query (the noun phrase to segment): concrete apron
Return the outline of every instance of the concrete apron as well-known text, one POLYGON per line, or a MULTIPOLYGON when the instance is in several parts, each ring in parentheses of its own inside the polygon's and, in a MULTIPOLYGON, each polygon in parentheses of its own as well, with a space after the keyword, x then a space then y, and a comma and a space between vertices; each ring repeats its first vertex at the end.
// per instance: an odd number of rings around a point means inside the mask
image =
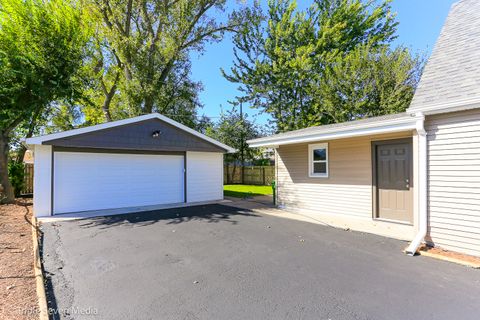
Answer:
POLYGON ((400 224, 391 223, 364 218, 354 217, 346 215, 338 215, 315 212, 298 208, 280 208, 274 207, 271 201, 271 197, 266 198, 264 197, 256 197, 245 199, 227 197, 225 199, 232 202, 223 204, 241 209, 257 211, 257 212, 274 216, 284 218, 313 223, 348 230, 352 230, 374 234, 401 240, 410 241, 413 237, 413 227, 400 224))
POLYGON ((37 220, 41 222, 47 222, 64 221, 80 219, 99 217, 131 213, 152 211, 166 209, 180 208, 194 206, 214 204, 227 204, 232 201, 226 200, 217 200, 215 201, 207 201, 199 202, 167 204, 163 205, 140 206, 123 208, 107 209, 87 211, 77 212, 62 214, 55 215, 46 217, 37 217, 37 220))

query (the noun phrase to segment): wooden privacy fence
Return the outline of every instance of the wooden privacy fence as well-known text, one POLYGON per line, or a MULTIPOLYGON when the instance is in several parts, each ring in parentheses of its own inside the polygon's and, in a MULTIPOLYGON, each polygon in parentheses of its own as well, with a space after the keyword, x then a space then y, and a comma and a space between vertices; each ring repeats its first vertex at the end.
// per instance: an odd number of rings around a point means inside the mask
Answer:
POLYGON ((34 167, 33 164, 28 163, 26 164, 25 165, 24 185, 22 192, 22 194, 33 194, 33 176, 34 172, 33 171, 34 167))
POLYGON ((243 178, 242 175, 242 167, 237 165, 224 165, 224 184, 240 184, 263 185, 270 185, 275 179, 275 166, 247 166, 243 167, 243 178))
MULTIPOLYGON (((264 185, 271 185, 275 178, 275 166, 245 166, 243 172, 243 183, 242 180, 242 174, 241 166, 225 165, 224 168, 224 184, 241 184, 264 185)), ((34 168, 33 164, 25 164, 24 188, 23 189, 22 194, 33 194, 33 182, 34 168)))

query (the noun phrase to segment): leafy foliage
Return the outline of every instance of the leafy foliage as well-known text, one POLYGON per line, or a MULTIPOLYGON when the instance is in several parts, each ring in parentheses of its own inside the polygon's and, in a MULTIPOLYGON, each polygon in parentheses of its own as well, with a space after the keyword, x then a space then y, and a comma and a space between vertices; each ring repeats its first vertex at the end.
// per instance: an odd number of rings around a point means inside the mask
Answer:
POLYGON ((21 121, 31 116, 39 109, 46 108, 51 101, 63 98, 72 99, 77 94, 78 80, 75 76, 82 64, 84 46, 88 38, 88 27, 85 23, 82 10, 76 8, 69 2, 62 0, 53 0, 46 2, 38 0, 0 0, 0 74, 0 100, 2 104, 0 111, 0 130, 7 133, 14 129, 21 121))
POLYGON ((421 64, 417 57, 411 57, 406 49, 390 50, 389 43, 395 38, 396 22, 390 10, 389 0, 383 2, 352 0, 316 0, 306 11, 299 11, 294 0, 269 0, 266 18, 256 7, 249 11, 252 23, 245 27, 234 38, 234 64, 229 73, 222 71, 227 80, 239 84, 243 94, 238 100, 250 102, 255 107, 271 115, 278 131, 284 131, 404 110, 408 104, 416 84, 421 64), (388 103, 381 106, 375 103, 388 103), (363 92, 356 92, 361 87, 363 92), (348 73, 354 69, 354 74, 348 73))
POLYGON ((3 187, 7 202, 13 200, 13 194, 7 173, 7 166, 9 151, 9 143, 13 131, 22 123, 26 126, 42 117, 46 117, 49 105, 52 101, 61 99, 72 100, 79 94, 77 71, 82 67, 85 45, 89 38, 89 21, 81 5, 67 0, 52 0, 48 1, 34 0, 0 0, 0 75, 0 150, 0 183, 3 187))
POLYGON ((246 141, 260 136, 260 130, 254 122, 248 119, 249 118, 245 114, 243 118, 236 108, 234 106, 232 109, 226 112, 222 111, 221 116, 218 122, 206 129, 206 134, 236 149, 238 152, 225 154, 225 163, 236 163, 242 160, 241 159, 242 155, 240 151, 243 149, 244 161, 250 161, 256 159, 260 155, 260 151, 255 148, 249 148, 246 141))
POLYGON ((416 86, 419 81, 424 60, 417 56, 412 57, 408 49, 400 47, 392 50, 385 46, 373 47, 369 45, 362 45, 343 56, 337 56, 326 69, 321 81, 317 87, 313 88, 312 95, 322 103, 316 109, 329 117, 329 122, 342 122, 360 118, 377 116, 405 111, 413 97, 416 86))
POLYGON ((10 161, 8 164, 8 174, 14 191, 14 195, 17 197, 20 196, 22 190, 23 190, 25 183, 24 185, 25 171, 25 167, 23 162, 10 161))
POLYGON ((95 45, 92 50, 91 71, 90 75, 94 80, 89 91, 91 104, 85 107, 86 120, 93 123, 106 121, 157 111, 194 128, 196 112, 201 105, 198 99, 198 92, 202 89, 201 84, 190 79, 190 65, 189 56, 190 52, 202 52, 205 44, 221 40, 225 32, 235 31, 245 23, 245 16, 240 12, 231 12, 224 23, 211 16, 213 12, 226 12, 226 0, 169 0, 91 0, 92 6, 95 10, 98 24, 95 45))

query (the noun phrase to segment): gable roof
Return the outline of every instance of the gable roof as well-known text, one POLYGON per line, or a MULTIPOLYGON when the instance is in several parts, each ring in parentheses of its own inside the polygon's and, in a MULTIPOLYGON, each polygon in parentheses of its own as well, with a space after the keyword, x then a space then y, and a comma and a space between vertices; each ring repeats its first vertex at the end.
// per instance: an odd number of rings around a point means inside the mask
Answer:
POLYGON ((363 119, 328 125, 316 126, 283 133, 247 141, 250 147, 273 147, 281 145, 322 141, 368 135, 386 133, 406 131, 415 129, 417 125, 417 120, 422 120, 424 116, 419 116, 407 113, 394 114, 363 119))
POLYGON ((76 136, 84 134, 117 127, 140 122, 152 119, 158 119, 175 127, 225 150, 227 152, 233 152, 237 151, 233 148, 207 136, 192 129, 167 117, 157 113, 154 113, 126 119, 104 123, 96 125, 60 132, 26 139, 25 141, 27 145, 48 144, 49 141, 76 136))
POLYGON ((462 0, 453 4, 434 48, 433 52, 426 65, 419 84, 408 111, 413 112, 421 111, 427 114, 455 111, 480 107, 480 0, 462 0))

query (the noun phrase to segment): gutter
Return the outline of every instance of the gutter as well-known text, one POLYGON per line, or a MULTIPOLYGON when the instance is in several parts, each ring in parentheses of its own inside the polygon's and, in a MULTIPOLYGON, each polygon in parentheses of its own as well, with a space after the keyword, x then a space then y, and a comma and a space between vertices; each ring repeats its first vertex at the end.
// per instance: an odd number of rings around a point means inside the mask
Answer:
MULTIPOLYGON (((339 139, 388 133, 407 131, 416 129, 416 125, 419 114, 411 115, 405 115, 404 117, 387 120, 365 123, 352 121, 350 125, 346 126, 329 128, 326 130, 319 130, 319 132, 307 132, 309 133, 300 132, 296 134, 285 137, 276 135, 268 137, 249 140, 247 142, 250 147, 271 147, 281 145, 304 143, 319 141, 339 139)), ((423 114, 422 114, 420 119, 424 119, 423 114)))
POLYGON ((423 241, 427 233, 427 222, 428 218, 427 213, 427 163, 427 133, 424 127, 425 116, 421 113, 417 113, 416 129, 419 138, 418 149, 418 158, 419 166, 418 170, 419 180, 419 220, 419 227, 416 236, 405 250, 405 254, 412 256, 416 254, 418 248, 423 241))
POLYGON ((417 107, 411 107, 406 111, 413 113, 417 112, 421 112, 427 115, 432 115, 463 111, 479 108, 480 106, 480 96, 472 99, 468 99, 456 100, 455 102, 441 103, 433 104, 425 106, 426 105, 421 105, 417 107))

